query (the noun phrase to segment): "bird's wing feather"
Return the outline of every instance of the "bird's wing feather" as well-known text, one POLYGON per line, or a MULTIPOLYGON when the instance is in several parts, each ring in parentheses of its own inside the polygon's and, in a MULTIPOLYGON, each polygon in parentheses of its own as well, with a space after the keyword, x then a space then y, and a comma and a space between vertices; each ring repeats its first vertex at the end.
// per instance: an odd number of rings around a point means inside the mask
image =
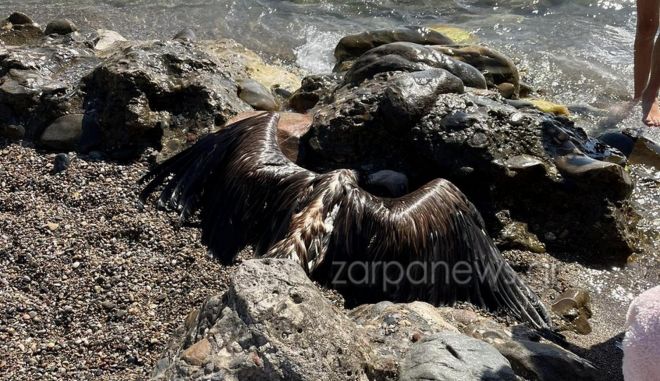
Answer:
POLYGON ((284 226, 288 226, 290 210, 296 206, 301 192, 283 192, 291 188, 304 189, 317 175, 300 167, 285 158, 277 144, 277 124, 280 116, 275 113, 267 113, 239 121, 201 139, 191 147, 159 165, 142 178, 141 182, 148 182, 141 195, 143 201, 160 186, 164 184, 159 199, 159 205, 180 210, 182 218, 186 218, 199 210, 203 241, 215 256, 226 262, 230 262, 240 249, 249 244, 254 244, 260 247, 269 247, 284 231, 284 226))
POLYGON ((402 301, 423 300, 435 305, 452 304, 457 301, 468 301, 476 305, 495 309, 500 307, 522 321, 527 321, 538 327, 547 327, 552 324, 547 312, 538 298, 522 281, 505 260, 485 231, 483 221, 479 213, 459 189, 446 180, 438 179, 403 197, 396 199, 385 199, 374 196, 361 189, 355 181, 347 180, 341 194, 336 195, 335 203, 342 204, 333 222, 333 232, 329 241, 323 269, 335 279, 351 282, 333 270, 341 268, 348 275, 346 266, 337 266, 336 262, 353 263, 364 261, 372 272, 370 281, 390 299, 402 301))
MULTIPOLYGON (((492 308, 502 307, 518 318, 540 327, 549 325, 547 314, 538 299, 507 264, 483 229, 483 221, 474 207, 456 187, 444 180, 436 180, 399 199, 384 199, 371 195, 359 187, 355 171, 341 170, 318 174, 297 166, 283 155, 277 142, 278 114, 268 113, 240 121, 202 139, 190 148, 155 168, 143 179, 149 182, 143 193, 143 199, 164 183, 159 203, 180 210, 184 218, 200 210, 202 239, 220 260, 230 261, 245 244, 255 244, 258 254, 297 259, 309 273, 319 277, 334 278, 336 262, 398 264, 404 269, 412 268, 411 276, 384 288, 385 297, 397 300, 423 300, 437 305, 465 301, 492 308), (436 279, 416 282, 427 266, 447 266, 431 268, 436 279), (460 280, 452 272, 460 262, 470 270, 460 280)), ((384 275, 375 280, 374 288, 382 286, 384 275)))

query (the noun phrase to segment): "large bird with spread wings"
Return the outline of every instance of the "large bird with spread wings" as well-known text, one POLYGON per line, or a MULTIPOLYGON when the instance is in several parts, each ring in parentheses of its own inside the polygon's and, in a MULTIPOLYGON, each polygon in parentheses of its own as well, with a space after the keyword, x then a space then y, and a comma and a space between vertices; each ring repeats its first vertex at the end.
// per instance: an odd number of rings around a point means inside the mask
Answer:
POLYGON ((397 198, 382 198, 369 193, 360 186, 362 177, 355 170, 341 169, 323 173, 316 173, 296 165, 283 154, 277 140, 278 113, 266 113, 237 122, 202 138, 193 146, 159 165, 142 179, 148 182, 141 196, 144 200, 162 184, 159 205, 179 210, 184 220, 199 211, 203 241, 220 261, 230 262, 243 247, 252 244, 258 256, 294 259, 315 279, 381 298, 398 301, 422 300, 437 305, 450 305, 460 300, 491 309, 502 309, 519 320, 528 322, 540 329, 552 325, 548 313, 538 298, 521 280, 504 259, 484 230, 483 220, 471 202, 452 183, 438 178, 414 191, 397 198))

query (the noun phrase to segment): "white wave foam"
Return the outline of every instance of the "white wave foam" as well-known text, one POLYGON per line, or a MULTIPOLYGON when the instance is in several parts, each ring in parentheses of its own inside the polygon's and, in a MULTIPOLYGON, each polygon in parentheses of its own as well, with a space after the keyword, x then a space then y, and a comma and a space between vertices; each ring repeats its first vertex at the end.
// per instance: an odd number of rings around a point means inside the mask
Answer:
POLYGON ((336 44, 342 36, 339 32, 331 32, 319 31, 315 26, 308 26, 303 29, 303 33, 305 37, 305 43, 293 50, 296 57, 296 62, 299 67, 311 74, 315 74, 330 73, 335 63, 335 59, 333 54, 336 44))

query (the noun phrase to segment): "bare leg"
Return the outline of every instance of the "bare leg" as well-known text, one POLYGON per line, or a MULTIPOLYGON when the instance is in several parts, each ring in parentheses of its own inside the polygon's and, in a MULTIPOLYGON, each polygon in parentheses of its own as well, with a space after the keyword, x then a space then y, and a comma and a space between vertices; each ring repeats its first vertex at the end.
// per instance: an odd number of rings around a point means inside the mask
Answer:
POLYGON ((644 90, 647 86, 651 69, 651 61, 655 37, 658 29, 660 0, 637 0, 637 22, 634 57, 634 100, 640 99, 644 90))
POLYGON ((651 63, 651 73, 649 81, 645 89, 642 94, 642 110, 644 123, 650 126, 660 126, 660 108, 658 105, 657 97, 660 86, 660 36, 656 40, 651 63))

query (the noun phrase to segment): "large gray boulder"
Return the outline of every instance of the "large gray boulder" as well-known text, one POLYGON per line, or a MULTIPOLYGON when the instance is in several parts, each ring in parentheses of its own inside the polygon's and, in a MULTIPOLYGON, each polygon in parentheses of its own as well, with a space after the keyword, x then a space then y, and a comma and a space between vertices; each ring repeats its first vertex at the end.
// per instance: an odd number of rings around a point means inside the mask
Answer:
POLYGON ((458 330, 443 317, 439 309, 425 302, 400 303, 396 304, 386 301, 378 303, 359 306, 349 312, 349 317, 366 331, 368 339, 375 352, 379 356, 381 364, 390 368, 389 374, 395 379, 394 375, 399 374, 402 362, 410 350, 412 345, 423 338, 441 332, 458 332, 458 330))
POLYGON ((328 300, 308 278, 300 266, 293 261, 264 259, 247 261, 240 265, 231 280, 230 288, 224 296, 217 296, 209 298, 198 312, 191 314, 173 342, 167 354, 158 364, 154 372, 156 379, 279 380, 357 380, 378 379, 378 365, 364 331, 328 300))
POLYGON ((455 332, 443 332, 423 338, 412 346, 402 366, 400 381, 452 381, 456 380, 467 381, 513 381, 517 379, 507 360, 495 348, 484 342, 455 332))

